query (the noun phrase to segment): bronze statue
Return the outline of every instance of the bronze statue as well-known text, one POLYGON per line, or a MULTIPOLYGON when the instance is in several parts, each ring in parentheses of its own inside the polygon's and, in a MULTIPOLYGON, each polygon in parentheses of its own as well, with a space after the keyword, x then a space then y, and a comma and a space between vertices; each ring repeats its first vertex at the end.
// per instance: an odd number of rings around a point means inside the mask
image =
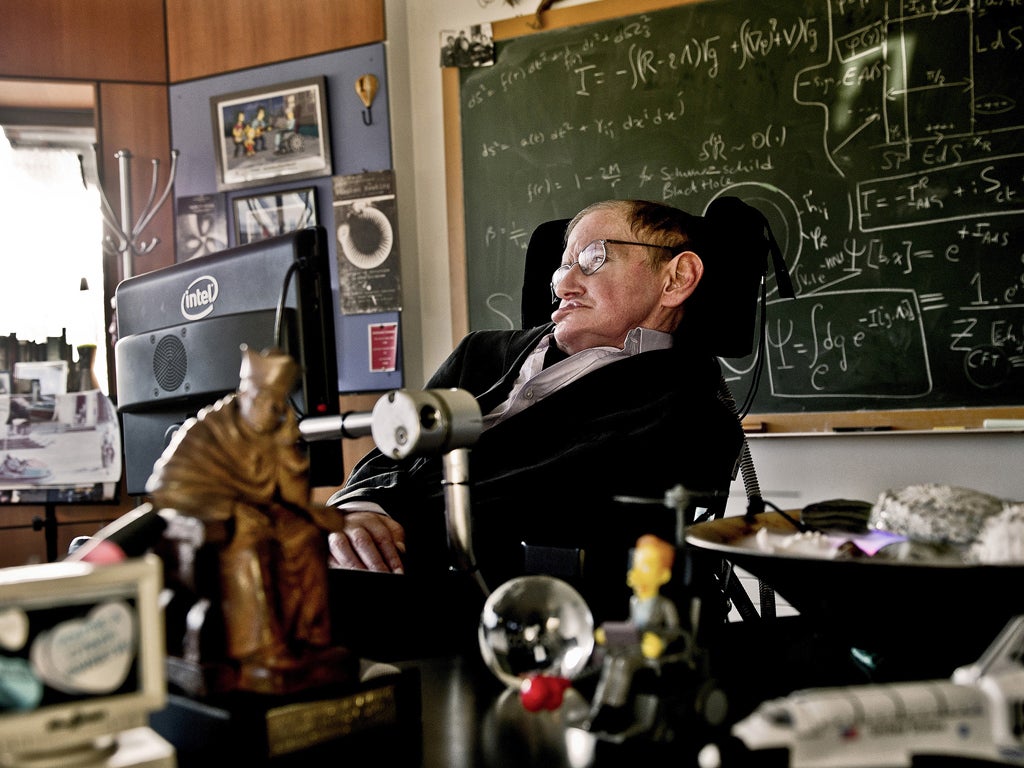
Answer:
MULTIPOLYGON (((280 693, 344 679, 351 673, 346 652, 332 647, 328 604, 326 531, 332 527, 334 511, 310 505, 307 458, 298 445, 299 429, 288 399, 300 372, 293 358, 275 349, 256 353, 243 345, 239 388, 184 423, 158 461, 146 487, 156 507, 172 509, 202 526, 202 534, 192 539, 191 546, 213 547, 217 584, 195 586, 198 595, 218 593, 223 624, 225 664, 235 670, 233 687, 244 690, 280 693)), ((192 648, 193 661, 209 666, 209 650, 192 648)), ((187 566, 195 552, 178 562, 187 566)), ((194 581, 202 582, 203 574, 194 573, 194 581)), ((196 624, 194 609, 188 622, 196 624)), ((174 525, 167 532, 174 538, 174 525)))

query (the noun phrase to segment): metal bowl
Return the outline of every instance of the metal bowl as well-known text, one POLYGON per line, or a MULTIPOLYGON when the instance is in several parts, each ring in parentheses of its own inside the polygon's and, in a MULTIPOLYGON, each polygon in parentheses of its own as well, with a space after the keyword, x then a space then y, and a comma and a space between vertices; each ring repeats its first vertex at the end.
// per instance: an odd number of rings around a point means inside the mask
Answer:
POLYGON ((791 520, 800 521, 800 512, 767 512, 749 516, 728 517, 691 526, 685 535, 688 544, 707 553, 715 553, 762 580, 825 633, 859 651, 873 663, 894 665, 908 677, 913 673, 949 675, 955 667, 975 661, 1012 616, 1024 613, 1024 563, 1000 565, 971 564, 935 554, 933 559, 918 553, 907 561, 868 556, 836 558, 822 554, 760 550, 757 540, 759 530, 780 537, 799 533, 791 520))

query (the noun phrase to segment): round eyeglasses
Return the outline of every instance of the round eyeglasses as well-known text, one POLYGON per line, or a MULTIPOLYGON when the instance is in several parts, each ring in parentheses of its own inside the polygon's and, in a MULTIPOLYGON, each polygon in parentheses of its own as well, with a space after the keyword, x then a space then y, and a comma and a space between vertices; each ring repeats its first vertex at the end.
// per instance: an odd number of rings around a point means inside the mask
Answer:
POLYGON ((579 253, 575 261, 560 266, 552 273, 551 284, 552 297, 554 301, 556 288, 573 267, 578 265, 582 274, 588 276, 593 274, 607 261, 607 244, 625 245, 655 248, 675 252, 677 247, 613 239, 600 239, 588 243, 579 253))

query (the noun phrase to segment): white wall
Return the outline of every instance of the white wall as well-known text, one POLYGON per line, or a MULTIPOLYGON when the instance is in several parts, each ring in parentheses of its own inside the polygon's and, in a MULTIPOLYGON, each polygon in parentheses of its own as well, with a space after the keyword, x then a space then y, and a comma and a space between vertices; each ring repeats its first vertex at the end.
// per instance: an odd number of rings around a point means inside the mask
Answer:
MULTIPOLYGON (((452 348, 441 78, 439 45, 440 31, 534 13, 540 0, 520 0, 511 6, 508 0, 386 0, 387 42, 393 145, 399 203, 404 297, 403 328, 406 386, 419 387, 452 348)), ((874 501, 883 490, 924 482, 957 484, 1024 501, 1024 434, 987 433, 983 434, 945 432, 921 435, 852 435, 754 438, 751 448, 764 497, 785 508, 798 508, 812 502, 832 498, 848 498, 874 501)), ((743 485, 736 483, 729 511, 743 511, 743 485)), ((582 4, 585 0, 561 0, 555 8, 582 4)))
MULTIPOLYGON (((922 483, 940 483, 974 488, 1008 499, 1024 500, 1024 436, 1018 432, 997 431, 984 433, 939 431, 935 433, 873 433, 832 435, 755 437, 750 440, 751 452, 764 498, 785 509, 798 509, 816 501, 843 498, 874 502, 884 490, 922 483)), ((745 506, 743 483, 738 479, 731 492, 729 512, 742 512, 745 506)))

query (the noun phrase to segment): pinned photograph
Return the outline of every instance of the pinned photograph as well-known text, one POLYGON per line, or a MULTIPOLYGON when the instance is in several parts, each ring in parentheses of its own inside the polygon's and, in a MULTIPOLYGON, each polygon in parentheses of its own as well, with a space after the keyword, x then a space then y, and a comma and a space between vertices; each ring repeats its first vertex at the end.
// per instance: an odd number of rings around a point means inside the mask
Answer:
POLYGON ((491 24, 485 23, 456 30, 446 30, 441 32, 440 43, 440 62, 442 67, 459 67, 464 68, 494 65, 495 51, 491 24))

